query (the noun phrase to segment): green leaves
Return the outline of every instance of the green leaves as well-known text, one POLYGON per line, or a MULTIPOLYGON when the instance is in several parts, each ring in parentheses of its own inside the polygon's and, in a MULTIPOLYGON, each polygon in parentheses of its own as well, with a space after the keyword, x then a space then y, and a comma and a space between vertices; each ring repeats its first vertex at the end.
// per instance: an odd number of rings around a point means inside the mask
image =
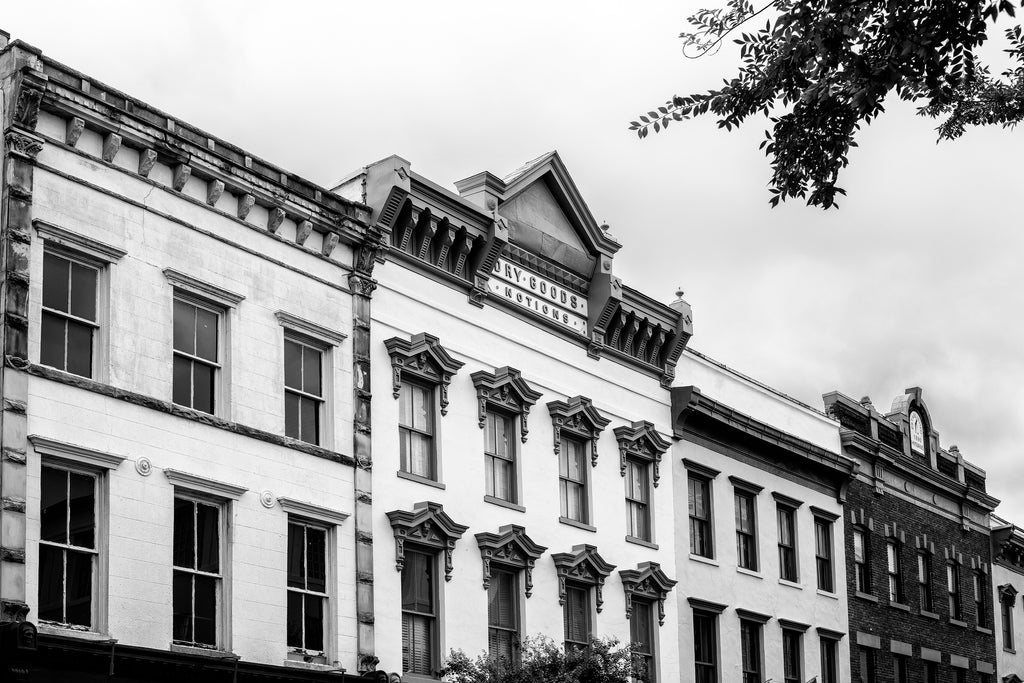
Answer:
POLYGON ((682 96, 678 95, 630 124, 640 139, 668 127, 668 123, 711 113, 718 117, 718 126, 729 132, 755 114, 771 117, 772 127, 760 144, 772 166, 769 203, 773 206, 796 197, 815 207, 831 208, 845 191, 834 184, 845 167, 858 130, 883 112, 885 99, 892 93, 907 101, 925 100, 918 113, 945 119, 938 128, 940 140, 960 137, 969 125, 1013 125, 1024 119, 1024 36, 1019 25, 1005 31, 1011 46, 1006 52, 1019 64, 995 79, 977 59, 976 50, 987 40, 988 21, 1016 14, 1012 0, 934 0, 925 3, 878 0, 775 0, 756 9, 748 0, 725 0, 724 7, 700 10, 688 20, 695 31, 681 34, 685 56, 698 57, 716 50, 725 38, 768 9, 774 9, 761 30, 740 33, 732 39, 739 47, 740 64, 737 75, 720 89, 682 96))

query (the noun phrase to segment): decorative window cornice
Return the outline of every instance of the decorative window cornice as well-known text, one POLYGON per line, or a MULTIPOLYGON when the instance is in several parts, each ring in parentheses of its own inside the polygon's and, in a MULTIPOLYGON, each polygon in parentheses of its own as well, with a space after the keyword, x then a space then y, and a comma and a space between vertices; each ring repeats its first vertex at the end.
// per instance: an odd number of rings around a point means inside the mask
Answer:
POLYGON ((1015 603, 1018 592, 1012 584, 1007 583, 999 586, 998 587, 999 598, 1000 602, 1007 603, 1011 610, 1015 605, 1015 603))
POLYGON ((621 570, 619 572, 625 595, 626 619, 630 619, 632 612, 632 602, 635 597, 658 601, 659 625, 663 625, 665 618, 664 602, 669 591, 676 585, 677 581, 669 579, 656 562, 643 562, 638 565, 637 569, 621 570))
MULTIPOLYGON (((814 517, 822 519, 829 522, 833 522, 840 518, 840 514, 811 505, 809 507, 814 517)), ((902 537, 906 535, 901 533, 902 537)))
POLYGON ((37 232, 45 241, 78 251, 104 263, 114 263, 126 255, 126 251, 91 238, 77 234, 60 227, 35 218, 32 223, 37 232))
POLYGON ((597 409, 593 407, 591 399, 580 396, 571 397, 567 402, 558 400, 552 401, 547 404, 552 419, 554 452, 560 454, 562 431, 591 442, 591 456, 592 466, 596 467, 598 457, 597 440, 601 432, 610 423, 609 419, 604 417, 597 409))
POLYGON ((603 604, 603 586, 606 578, 615 569, 615 565, 608 564, 598 553, 595 546, 585 544, 574 546, 571 553, 561 553, 553 554, 552 558, 555 564, 558 577, 559 604, 564 606, 566 599, 566 585, 567 581, 595 587, 596 599, 596 612, 601 613, 603 604))
POLYGON ((804 502, 773 490, 772 495, 778 505, 791 508, 794 510, 800 508, 804 502))
POLYGON ((722 614, 728 606, 726 604, 718 603, 692 596, 687 598, 687 600, 692 609, 708 612, 715 614, 722 614))
POLYGON ((761 624, 767 623, 772 617, 764 614, 741 608, 736 608, 736 613, 739 618, 743 620, 752 621, 761 624))
POLYGON ((244 296, 219 287, 173 269, 168 268, 163 270, 163 274, 170 284, 174 287, 221 305, 225 307, 234 307, 244 300, 244 296))
POLYGON ((165 469, 164 474, 173 486, 205 494, 224 499, 239 499, 243 493, 247 491, 247 488, 172 469, 165 469))
POLYGON ((778 618, 777 621, 779 625, 782 629, 802 632, 806 632, 810 627, 810 625, 783 618, 778 618))
POLYGON ((393 383, 393 397, 398 400, 403 377, 407 376, 440 387, 439 401, 441 414, 446 416, 448 404, 448 388, 452 378, 465 363, 455 360, 440 344, 438 338, 426 333, 419 333, 412 336, 409 341, 396 337, 385 340, 385 345, 391 358, 393 383))
POLYGON ((523 379, 519 370, 506 366, 495 369, 494 373, 479 371, 472 373, 471 377, 477 391, 478 401, 478 419, 480 428, 484 428, 486 421, 486 413, 489 405, 518 414, 520 418, 521 439, 524 444, 527 440, 528 431, 527 420, 530 408, 541 398, 542 394, 534 389, 523 379))
POLYGON ((396 560, 396 570, 400 572, 404 568, 406 544, 423 547, 436 551, 443 551, 445 560, 445 581, 451 581, 453 566, 452 556, 456 543, 469 527, 457 523, 445 513, 441 504, 427 501, 414 504, 412 511, 396 510, 386 513, 392 526, 395 540, 396 560))
POLYGON ((648 461, 653 463, 653 475, 652 480, 653 486, 657 488, 660 477, 660 464, 663 454, 670 448, 670 443, 659 434, 652 423, 647 421, 636 421, 630 426, 617 427, 613 431, 619 445, 620 459, 620 474, 625 478, 627 467, 627 459, 631 457, 648 461))
POLYGON ((349 517, 349 513, 342 512, 286 497, 278 497, 278 503, 287 514, 331 525, 339 525, 349 517))
POLYGON ((734 488, 756 496, 763 490, 763 486, 745 480, 739 477, 733 476, 729 476, 729 480, 733 484, 734 488))
POLYGON ((313 338, 327 345, 337 346, 346 338, 345 334, 322 326, 313 322, 278 309, 274 314, 280 325, 290 330, 313 338))
POLYGON ((84 464, 96 469, 114 470, 126 459, 125 457, 51 439, 33 434, 28 437, 35 451, 42 455, 80 464, 84 464))
POLYGON ((685 468, 691 473, 710 480, 715 478, 720 474, 720 470, 711 467, 683 457, 682 461, 685 468))
POLYGON ((525 570, 525 594, 527 598, 532 596, 532 573, 536 560, 548 549, 535 543, 526 533, 522 526, 514 525, 505 525, 499 528, 498 533, 484 532, 475 535, 483 562, 483 586, 486 591, 490 584, 492 563, 518 570, 525 570))

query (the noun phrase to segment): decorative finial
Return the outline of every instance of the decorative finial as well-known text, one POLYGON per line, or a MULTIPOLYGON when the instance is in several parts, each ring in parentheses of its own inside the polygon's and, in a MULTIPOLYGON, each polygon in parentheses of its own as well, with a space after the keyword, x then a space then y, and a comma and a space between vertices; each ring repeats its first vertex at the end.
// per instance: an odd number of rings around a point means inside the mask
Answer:
POLYGON ((607 232, 611 229, 607 222, 602 222, 601 226, 600 224, 600 228, 603 232, 607 232))
POLYGON ((677 299, 682 299, 684 295, 684 292, 681 286, 677 286, 676 290, 675 295, 677 299))
POLYGON ((864 407, 870 409, 874 409, 874 407, 871 398, 866 395, 860 399, 859 403, 864 407))
POLYGON ((954 444, 949 447, 949 453, 956 456, 960 457, 960 451, 957 445, 954 444))

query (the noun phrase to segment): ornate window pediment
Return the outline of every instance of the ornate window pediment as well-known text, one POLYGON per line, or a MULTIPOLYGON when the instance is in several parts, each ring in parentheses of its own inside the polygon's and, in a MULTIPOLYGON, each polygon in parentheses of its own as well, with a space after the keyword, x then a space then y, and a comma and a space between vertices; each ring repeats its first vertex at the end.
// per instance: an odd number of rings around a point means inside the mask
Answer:
POLYGON ((1018 592, 1012 584, 1009 583, 998 586, 999 598, 1000 602, 1008 603, 1011 608, 1015 607, 1015 603, 1018 592))
POLYGON ((652 480, 653 486, 657 488, 660 477, 659 469, 662 456, 668 449, 671 444, 660 435, 652 423, 645 421, 638 421, 629 426, 618 427, 613 430, 619 445, 620 455, 620 472, 623 477, 626 475, 627 459, 631 457, 648 461, 653 464, 653 473, 652 480))
POLYGON ((393 386, 393 397, 398 400, 403 377, 413 378, 440 388, 439 404, 441 414, 446 416, 448 403, 448 387, 452 378, 464 364, 450 356, 448 352, 440 345, 438 338, 426 333, 419 333, 412 336, 409 341, 396 337, 385 340, 385 345, 391 358, 393 386))
POLYGON ((453 568, 452 555, 456 543, 469 527, 456 523, 444 512, 441 504, 427 501, 415 504, 412 511, 397 510, 386 513, 393 529, 396 548, 396 570, 402 571, 405 561, 405 544, 409 543, 437 551, 443 551, 445 560, 445 580, 450 582, 453 568))
POLYGON ((483 586, 486 591, 490 587, 491 564, 496 563, 517 570, 525 570, 525 594, 528 599, 532 593, 532 571, 536 561, 548 548, 535 543, 526 533, 524 527, 516 525, 506 525, 499 528, 498 533, 486 532, 475 534, 480 549, 483 562, 483 586))
POLYGON ((556 454, 560 453, 562 430, 591 443, 591 456, 592 466, 596 467, 598 457, 597 440, 601 432, 610 423, 609 419, 604 417, 592 404, 591 399, 580 396, 571 397, 567 402, 557 400, 549 402, 547 406, 552 417, 554 450, 556 454))
POLYGON ((558 578, 559 604, 564 606, 566 599, 566 582, 569 581, 594 587, 596 598, 595 603, 598 614, 602 611, 603 601, 603 586, 606 578, 615 569, 615 565, 608 564, 599 554, 594 546, 585 544, 574 546, 571 553, 561 553, 553 554, 552 558, 555 564, 558 578))
POLYGON ((485 427, 487 407, 490 405, 519 415, 521 439, 524 444, 527 440, 528 431, 527 420, 530 408, 542 397, 541 392, 535 391, 522 377, 519 370, 504 365, 493 372, 479 371, 472 373, 471 378, 477 390, 480 428, 485 427))
POLYGON ((661 569, 659 564, 655 562, 643 562, 634 570, 620 570, 619 574, 622 581, 625 594, 626 614, 627 621, 632 615, 632 602, 635 597, 658 601, 659 625, 663 625, 665 617, 664 602, 668 592, 676 585, 677 581, 669 579, 661 569))

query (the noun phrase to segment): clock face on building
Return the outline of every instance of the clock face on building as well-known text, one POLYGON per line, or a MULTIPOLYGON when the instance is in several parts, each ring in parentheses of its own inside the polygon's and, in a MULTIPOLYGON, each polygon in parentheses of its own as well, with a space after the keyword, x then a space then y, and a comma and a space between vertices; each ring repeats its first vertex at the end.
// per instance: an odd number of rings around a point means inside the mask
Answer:
POLYGON ((921 454, 925 454, 924 428, 922 418, 918 412, 912 411, 910 414, 910 431, 911 449, 915 452, 921 454))

